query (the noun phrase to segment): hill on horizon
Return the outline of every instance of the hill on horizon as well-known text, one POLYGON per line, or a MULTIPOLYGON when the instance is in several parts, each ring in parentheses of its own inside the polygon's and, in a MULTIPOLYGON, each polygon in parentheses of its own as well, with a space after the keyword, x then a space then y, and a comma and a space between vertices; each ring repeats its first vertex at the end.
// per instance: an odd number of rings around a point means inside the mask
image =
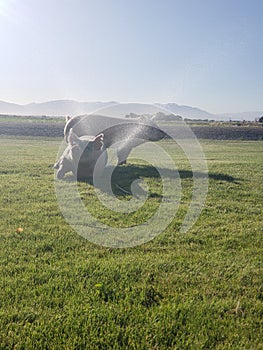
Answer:
MULTIPOLYGON (((71 116, 95 112, 106 107, 120 104, 114 101, 104 102, 97 101, 95 102, 80 102, 72 100, 53 100, 45 102, 25 104, 25 105, 0 101, 0 114, 17 115, 26 116, 24 115, 47 116, 65 116, 69 115, 71 116)), ((228 121, 231 120, 244 120, 253 121, 263 115, 263 111, 256 111, 236 113, 213 114, 199 108, 183 105, 179 105, 175 103, 157 103, 152 106, 154 106, 162 108, 168 112, 171 112, 184 118, 195 119, 220 120, 228 121)), ((136 111, 136 110, 140 104, 136 104, 130 103, 129 105, 131 113, 136 111)), ((126 111, 123 116, 128 112, 126 111)))

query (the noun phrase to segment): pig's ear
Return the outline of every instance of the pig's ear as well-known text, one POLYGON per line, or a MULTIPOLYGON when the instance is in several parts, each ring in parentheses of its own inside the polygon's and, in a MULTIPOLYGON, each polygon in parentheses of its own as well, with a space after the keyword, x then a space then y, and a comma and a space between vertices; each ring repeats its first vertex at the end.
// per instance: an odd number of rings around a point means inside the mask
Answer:
POLYGON ((73 117, 67 116, 66 116, 65 120, 66 118, 66 122, 67 122, 73 117))
POLYGON ((54 164, 53 168, 55 169, 59 169, 60 164, 60 160, 59 160, 54 164))
POLYGON ((101 149, 103 145, 104 134, 102 133, 101 133, 95 137, 92 141, 94 144, 94 150, 101 150, 101 149))
POLYGON ((71 146, 75 145, 79 143, 79 139, 77 135, 71 130, 73 129, 70 129, 68 137, 68 141, 71 146))

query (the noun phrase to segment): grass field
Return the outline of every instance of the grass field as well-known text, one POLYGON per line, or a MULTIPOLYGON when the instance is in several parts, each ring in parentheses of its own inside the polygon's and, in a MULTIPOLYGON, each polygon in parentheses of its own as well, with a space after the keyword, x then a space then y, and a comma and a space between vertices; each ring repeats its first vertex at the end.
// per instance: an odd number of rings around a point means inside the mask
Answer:
MULTIPOLYGON (((201 141, 209 167, 209 190, 204 208, 197 222, 187 234, 180 233, 179 229, 191 198, 192 177, 189 164, 180 152, 174 151, 182 182, 183 190, 180 208, 176 217, 166 230, 152 241, 134 248, 114 249, 97 246, 82 238, 67 224, 58 207, 54 189, 54 177, 52 168, 60 141, 55 139, 0 137, 1 162, 0 167, 0 195, 1 201, 0 220, 0 349, 146 349, 150 350, 183 349, 263 349, 263 304, 262 247, 263 213, 263 141, 201 141)), ((146 217, 156 208, 160 199, 160 183, 153 170, 139 162, 133 166, 129 165, 120 168, 114 176, 120 181, 127 180, 130 170, 142 171, 142 177, 146 177, 153 195, 148 200, 146 217)), ((102 217, 101 209, 90 184, 83 182, 78 185, 87 205, 92 207, 95 215, 102 217)), ((111 225, 121 226, 125 219, 105 212, 105 220, 111 225)), ((143 214, 129 218, 133 224, 141 223, 143 214)), ((169 141, 164 141, 163 146, 172 148, 169 141)))

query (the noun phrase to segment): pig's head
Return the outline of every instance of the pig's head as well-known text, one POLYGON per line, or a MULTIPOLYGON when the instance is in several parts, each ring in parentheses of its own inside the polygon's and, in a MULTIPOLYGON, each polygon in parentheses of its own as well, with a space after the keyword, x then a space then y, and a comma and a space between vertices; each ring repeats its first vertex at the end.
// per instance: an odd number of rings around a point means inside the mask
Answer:
POLYGON ((84 178, 93 176, 94 169, 96 164, 96 174, 101 176, 107 163, 107 152, 104 146, 103 140, 104 136, 102 133, 94 137, 90 137, 86 136, 78 137, 71 129, 68 137, 68 145, 59 159, 55 164, 54 167, 57 171, 57 178, 62 179, 66 173, 71 172, 78 178, 84 178))

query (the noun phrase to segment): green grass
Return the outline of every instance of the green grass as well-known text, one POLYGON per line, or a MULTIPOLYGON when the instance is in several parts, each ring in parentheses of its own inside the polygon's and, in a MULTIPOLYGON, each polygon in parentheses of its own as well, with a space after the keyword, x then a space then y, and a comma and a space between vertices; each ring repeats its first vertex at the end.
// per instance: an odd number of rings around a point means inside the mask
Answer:
POLYGON ((21 123, 25 122, 40 123, 60 123, 64 125, 65 123, 65 118, 63 117, 40 116, 33 116, 9 115, 0 114, 0 121, 3 122, 16 122, 21 123))
MULTIPOLYGON (((262 315, 263 287, 262 271, 263 195, 262 175, 263 171, 263 142, 202 141, 202 145, 208 161, 210 181, 207 199, 199 219, 187 234, 180 233, 179 229, 191 198, 192 181, 190 167, 182 153, 174 150, 183 186, 182 201, 176 218, 163 233, 150 242, 134 248, 116 249, 97 246, 82 238, 67 224, 60 211, 55 196, 52 164, 55 159, 60 140, 0 138, 1 161, 0 168, 0 245, 0 349, 163 349, 263 349, 262 315), (16 233, 18 227, 24 228, 22 233, 16 233)), ((83 182, 79 184, 79 191, 90 210, 102 220, 116 227, 140 222, 158 207, 161 194, 160 181, 152 168, 138 161, 135 165, 122 166, 114 176, 125 189, 129 184, 129 176, 135 176, 140 171, 149 184, 151 194, 142 212, 128 218, 105 211, 101 215, 101 207, 90 184, 83 182)), ((128 200, 122 193, 115 189, 118 196, 124 200, 128 200)), ((162 145, 171 149, 171 143, 167 141, 162 145)))

